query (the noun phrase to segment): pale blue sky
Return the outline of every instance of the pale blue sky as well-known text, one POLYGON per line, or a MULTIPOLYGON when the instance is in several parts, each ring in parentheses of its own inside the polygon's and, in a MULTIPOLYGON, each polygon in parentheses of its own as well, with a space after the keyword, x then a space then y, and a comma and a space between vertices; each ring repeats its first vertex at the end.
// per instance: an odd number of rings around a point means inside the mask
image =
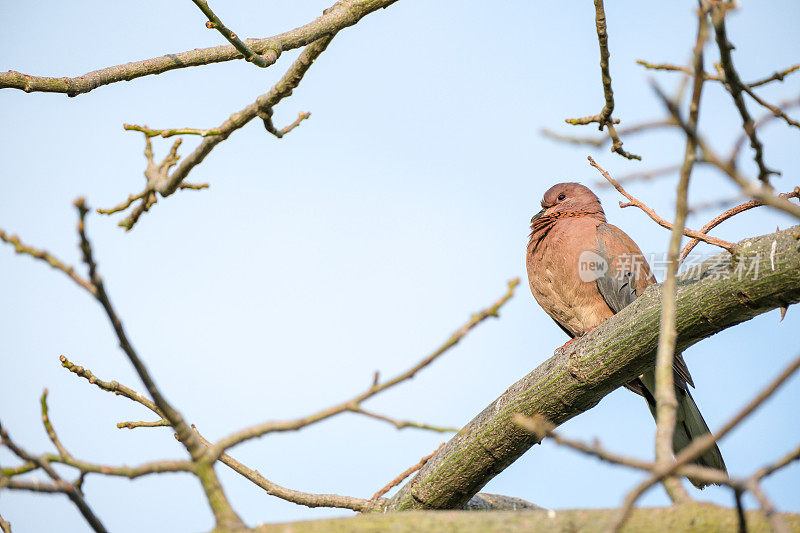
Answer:
MULTIPOLYGON (((367 405, 390 415, 444 425, 462 425, 567 339, 535 303, 526 286, 524 260, 528 223, 544 190, 560 180, 593 184, 599 176, 585 161, 588 153, 615 175, 680 161, 684 139, 673 131, 622 139, 645 163, 630 162, 607 152, 555 144, 538 134, 541 127, 582 135, 594 132, 563 125, 563 118, 597 113, 603 105, 592 4, 520 1, 493 3, 403 0, 338 35, 292 96, 276 108, 276 125, 291 122, 299 111, 312 111, 312 118, 281 141, 267 134, 256 121, 234 134, 193 171, 191 181, 210 181, 210 191, 178 193, 155 206, 128 235, 112 219, 93 214, 87 223, 108 288, 138 350, 170 400, 212 440, 254 422, 302 415, 344 399, 367 385, 376 369, 386 376, 406 368, 438 346, 475 311, 502 295, 507 280, 519 275, 524 281, 498 320, 484 324, 431 368, 367 405)), ((240 61, 177 71, 101 88, 80 97, 0 91, 0 151, 3 163, 0 227, 78 264, 72 199, 83 194, 94 207, 109 207, 142 188, 142 135, 121 130, 124 121, 159 127, 213 127, 266 91, 297 55, 294 51, 266 71, 240 61)), ((179 444, 164 429, 118 430, 115 422, 150 417, 141 407, 92 387, 59 367, 60 353, 100 375, 142 389, 97 304, 59 273, 0 248, 0 418, 16 440, 35 453, 51 449, 38 419, 41 388, 49 387, 52 418, 66 446, 79 458, 116 464, 184 456, 179 444)), ((223 43, 191 2, 4 2, 0 68, 42 75, 77 75, 109 65, 223 43)), ((236 447, 231 454, 276 482, 300 490, 366 497, 439 445, 443 435, 396 429, 348 414, 294 434, 270 436, 236 447)), ((695 398, 712 429, 718 427, 796 355, 800 314, 792 307, 781 324, 776 310, 699 343, 684 354, 697 386, 695 398)), ((647 3, 611 2, 607 8, 617 113, 625 124, 663 115, 637 60, 686 61, 694 40, 693 2, 647 3)), ((642 476, 545 444, 524 456, 484 488, 554 508, 615 507, 642 476)), ((193 477, 167 474, 130 481, 92 476, 85 483, 86 497, 111 531, 210 529, 212 520, 193 477)), ((742 77, 751 80, 798 61, 798 3, 787 0, 747 5, 728 24, 742 77)), ((731 473, 743 475, 785 453, 800 440, 800 381, 796 377, 720 445, 731 473)), ((641 398, 619 389, 592 410, 562 426, 566 436, 599 440, 609 449, 651 458, 655 425, 641 398)), ((212 3, 225 22, 241 36, 266 37, 307 22, 329 5, 323 0, 212 3)), ((1 492, 0 512, 19 532, 88 529, 66 498, 1 492)), ((346 515, 349 511, 311 510, 273 498, 222 466, 219 474, 236 509, 249 524, 346 515)), ((617 192, 598 190, 610 220, 627 231, 646 253, 664 251, 669 235, 635 209, 619 210, 617 192)), ((707 85, 701 116, 702 130, 720 150, 739 134, 740 121, 721 86, 707 85)), ((762 131, 768 163, 784 172, 775 185, 785 191, 797 184, 798 133, 775 121, 762 131)), ((721 225, 716 234, 732 241, 792 224, 785 216, 761 209, 721 225)), ((770 478, 764 486, 780 509, 800 511, 797 464, 770 478)), ((629 188, 666 217, 672 217, 674 176, 629 188)), ((693 203, 732 195, 736 190, 716 174, 701 169, 690 189, 693 203)), ((799 76, 760 91, 774 102, 798 94, 799 76)), ((729 491, 713 487, 692 495, 729 506, 729 491)), ((657 487, 641 503, 660 506, 668 500, 657 487)), ((679 81, 672 73, 655 76, 668 89, 679 81)), ((689 219, 697 227, 715 213, 703 213, 689 219)), ((743 170, 753 173, 748 150, 744 149, 743 170)), ((156 152, 163 156, 170 143, 157 141, 156 152)), ((185 154, 197 142, 188 139, 180 151, 185 154)))

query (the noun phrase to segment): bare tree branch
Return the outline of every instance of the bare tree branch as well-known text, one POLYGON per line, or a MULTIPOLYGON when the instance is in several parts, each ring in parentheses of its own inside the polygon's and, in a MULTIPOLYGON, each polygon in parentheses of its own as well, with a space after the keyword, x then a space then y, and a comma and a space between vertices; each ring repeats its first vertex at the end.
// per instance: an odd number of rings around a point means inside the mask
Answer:
POLYGON ((206 456, 209 460, 213 461, 220 457, 226 450, 245 441, 273 432, 290 431, 305 427, 347 411, 358 411, 361 403, 387 389, 412 378, 420 371, 457 344, 475 327, 485 320, 491 317, 498 317, 500 308, 512 297, 519 282, 518 278, 509 282, 507 292, 490 306, 473 315, 468 322, 451 335, 443 345, 409 369, 384 382, 375 382, 364 392, 347 401, 298 419, 282 421, 271 421, 238 431, 222 439, 208 449, 206 456))
MULTIPOLYGON (((139 198, 139 204, 118 224, 128 230, 132 229, 141 216, 156 203, 156 194, 166 197, 174 193, 195 166, 199 165, 215 146, 224 141, 235 131, 243 127, 257 116, 269 118, 275 105, 290 94, 299 84, 305 74, 319 55, 325 50, 334 36, 330 34, 307 46, 280 80, 271 88, 269 92, 258 97, 255 102, 233 115, 216 129, 218 134, 206 136, 198 147, 169 175, 170 165, 165 167, 164 163, 154 166, 156 170, 146 175, 148 179, 145 190, 139 198)), ((148 157, 148 170, 152 161, 152 151, 147 148, 145 154, 151 153, 148 157)), ((149 148, 149 131, 145 131, 146 143, 149 148)), ((101 212, 117 211, 120 209, 114 208, 101 212)), ((167 156, 165 163, 171 157, 167 156)), ((178 161, 176 156, 173 163, 178 161)))
POLYGON ((608 35, 603 0, 594 0, 596 29, 600 51, 600 64, 605 103, 600 114, 576 119, 567 119, 566 122, 575 125, 584 125, 597 122, 601 131, 606 127, 612 142, 611 150, 628 159, 641 160, 641 156, 627 152, 622 148, 622 144, 614 125, 620 121, 611 117, 615 106, 610 69, 610 54, 608 46, 608 35))
MULTIPOLYGON (((541 415, 558 425, 592 407, 605 395, 652 367, 657 346, 661 299, 661 286, 655 284, 619 313, 561 350, 511 387, 456 434, 389 502, 388 510, 459 508, 473 494, 537 442, 536 438, 518 428, 512 419, 514 414, 541 415)), ((800 235, 800 226, 739 242, 736 263, 726 251, 706 261, 698 270, 678 276, 677 313, 681 318, 677 325, 676 350, 682 351, 699 340, 771 309, 800 301, 800 253, 795 235, 800 235), (759 271, 755 280, 740 269, 745 262, 759 271)), ((685 470, 686 474, 709 473, 699 467, 685 470)))
MULTIPOLYGON (((759 200, 751 200, 729 209, 719 215, 710 221, 699 230, 699 233, 706 234, 711 230, 726 220, 740 213, 756 207, 765 205, 763 201, 759 200)), ((683 248, 679 256, 679 261, 682 261, 701 240, 693 237, 683 248)), ((779 194, 778 197, 787 199, 792 198, 800 198, 800 187, 796 187, 792 192, 779 194)))
MULTIPOLYGON (((10 450, 21 459, 26 462, 33 462, 49 476, 52 481, 53 490, 48 492, 61 492, 65 494, 77 508, 88 524, 96 533, 104 533, 107 531, 101 521, 94 513, 85 500, 81 491, 73 485, 62 480, 52 467, 48 461, 40 457, 32 456, 12 441, 4 427, 0 423, 0 443, 4 444, 10 450)), ((0 478, 0 488, 4 485, 8 486, 9 482, 0 478)))
MULTIPOLYGON (((59 78, 32 76, 14 71, 0 72, 0 88, 12 88, 30 92, 49 92, 64 93, 71 96, 87 93, 98 87, 122 81, 130 81, 140 77, 164 73, 171 70, 240 59, 243 55, 233 46, 219 46, 169 54, 159 57, 110 67, 90 72, 74 78, 59 78)), ((366 15, 393 4, 398 0, 340 0, 326 10, 322 16, 309 23, 282 34, 263 39, 249 39, 244 42, 257 54, 265 54, 271 51, 286 51, 306 46, 313 42, 356 24, 366 15)))
POLYGON ((265 68, 274 64, 281 55, 282 48, 275 48, 268 50, 260 55, 256 53, 232 31, 224 25, 220 19, 209 6, 206 0, 192 0, 208 19, 206 27, 210 29, 216 29, 243 57, 245 61, 250 62, 259 67, 265 68))
MULTIPOLYGON (((626 203, 620 202, 620 207, 623 208, 633 206, 637 207, 646 213, 651 219, 664 228, 672 230, 674 225, 659 216, 655 211, 639 200, 631 195, 601 167, 589 156, 588 158, 590 165, 596 168, 613 187, 630 201, 626 203)), ((682 234, 687 236, 692 237, 722 248, 732 253, 735 248, 735 244, 686 228, 682 228, 682 234)))
POLYGON ((742 118, 743 126, 749 137, 751 146, 755 153, 754 158, 759 169, 758 179, 767 184, 770 174, 781 174, 767 167, 763 159, 763 146, 756 133, 755 124, 748 111, 742 95, 744 88, 743 84, 733 64, 731 53, 733 46, 728 39, 726 30, 725 17, 732 4, 727 2, 713 2, 711 6, 711 18, 720 54, 720 59, 727 84, 734 102, 742 118))

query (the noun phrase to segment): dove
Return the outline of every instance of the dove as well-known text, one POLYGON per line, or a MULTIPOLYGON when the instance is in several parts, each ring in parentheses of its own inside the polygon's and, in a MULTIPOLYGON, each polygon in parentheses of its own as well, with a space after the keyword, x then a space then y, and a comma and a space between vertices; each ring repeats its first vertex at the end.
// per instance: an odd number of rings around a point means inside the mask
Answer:
MULTIPOLYGON (((588 188, 578 183, 558 183, 546 191, 541 202, 542 209, 531 220, 531 230, 526 260, 530 289, 537 302, 565 333, 573 340, 617 313, 636 299, 649 286, 656 282, 649 265, 636 243, 621 229, 608 223, 598 197, 588 188)), ((682 355, 676 354, 674 360, 674 380, 677 403, 676 424, 673 439, 673 449, 676 454, 694 439, 710 432, 688 388, 695 386, 682 355)), ((624 386, 645 398, 652 415, 656 417, 655 372, 651 369, 624 386)), ((726 471, 726 467, 719 449, 715 444, 695 460, 695 464, 726 471)), ((698 480, 689 479, 696 487, 703 488, 706 484, 698 480)))

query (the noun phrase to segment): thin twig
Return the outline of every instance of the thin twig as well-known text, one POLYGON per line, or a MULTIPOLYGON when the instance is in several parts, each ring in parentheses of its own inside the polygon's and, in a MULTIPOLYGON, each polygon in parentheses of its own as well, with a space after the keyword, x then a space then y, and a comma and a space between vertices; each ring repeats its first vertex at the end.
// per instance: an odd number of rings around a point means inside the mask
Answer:
POLYGON ((198 147, 185 158, 170 175, 165 174, 157 180, 148 181, 148 186, 154 189, 152 195, 141 199, 139 203, 119 225, 130 231, 140 218, 155 202, 155 193, 167 198, 177 190, 193 168, 200 164, 209 153, 219 144, 224 141, 235 131, 243 127, 258 115, 266 116, 278 102, 289 96, 299 84, 312 64, 327 47, 335 34, 330 34, 308 45, 276 84, 266 93, 258 97, 255 102, 231 116, 217 128, 219 134, 205 137, 198 147))
POLYGON ((91 283, 76 273, 74 267, 63 262, 45 250, 37 249, 24 243, 15 235, 9 235, 0 228, 0 240, 12 245, 16 253, 29 255, 45 262, 54 268, 61 271, 72 279, 78 285, 92 294, 94 294, 95 290, 91 283))
MULTIPOLYGON (((676 214, 669 242, 667 268, 663 289, 659 337, 655 368, 655 391, 657 430, 655 440, 656 465, 667 465, 672 461, 673 447, 673 438, 676 421, 677 401, 674 382, 674 367, 676 340, 676 278, 679 265, 678 257, 688 211, 688 188, 691 175, 697 156, 697 145, 695 140, 687 137, 685 153, 676 194, 676 214)), ((689 126, 696 128, 698 122, 703 84, 704 57, 703 52, 707 38, 707 13, 701 8, 698 13, 698 25, 696 41, 693 52, 694 79, 689 116, 689 126)), ((673 502, 685 501, 688 496, 680 483, 665 478, 664 486, 673 502)))
POLYGON ((94 513, 85 500, 81 492, 72 484, 63 481, 50 464, 50 462, 40 457, 36 457, 31 455, 13 442, 4 427, 0 423, 0 441, 22 460, 28 462, 34 462, 50 477, 56 490, 50 492, 62 492, 72 501, 91 528, 97 533, 105 533, 106 529, 100 520, 94 513))
POLYGON ((2 515, 0 515, 0 531, 2 531, 2 533, 12 533, 12 531, 11 526, 9 522, 3 519, 2 515))
POLYGON ((714 434, 710 433, 694 439, 690 444, 675 456, 675 461, 665 465, 657 465, 652 471, 651 476, 628 493, 614 521, 615 531, 623 524, 638 498, 656 483, 668 476, 676 473, 710 448, 720 439, 737 426, 769 397, 792 375, 800 368, 800 355, 782 371, 780 375, 763 389, 743 408, 738 412, 714 434))
POLYGON ((773 531, 773 533, 791 533, 791 532, 788 526, 780 515, 775 509, 773 504, 764 492, 758 482, 753 480, 747 485, 750 491, 756 498, 764 514, 769 521, 773 531))
POLYGON ((206 27, 210 29, 215 29, 243 55, 245 61, 250 62, 259 67, 265 68, 275 63, 280 56, 282 50, 278 48, 267 51, 261 55, 255 52, 232 31, 224 25, 220 19, 211 9, 205 0, 192 0, 195 5, 199 8, 208 19, 206 27))
POLYGON ((711 18, 720 55, 720 60, 727 84, 733 100, 742 118, 743 127, 750 139, 750 144, 754 151, 754 158, 759 170, 758 179, 764 183, 768 182, 770 174, 780 174, 779 172, 769 169, 764 162, 763 153, 763 146, 756 133, 755 124, 748 111, 742 95, 744 88, 740 78, 734 66, 731 53, 733 46, 728 39, 726 29, 725 17, 730 7, 729 3, 712 3, 711 8, 711 18))
POLYGON ((164 418, 164 414, 155 403, 140 393, 115 381, 105 381, 98 378, 89 370, 80 365, 76 365, 70 361, 62 354, 59 358, 62 366, 71 372, 86 379, 92 384, 103 390, 125 397, 144 406, 158 415, 164 418))
POLYGON ((703 160, 715 166, 732 179, 746 195, 761 200, 766 205, 778 209, 794 216, 800 219, 800 207, 786 199, 774 195, 772 189, 768 184, 752 182, 737 171, 732 161, 725 162, 718 156, 698 134, 695 128, 690 127, 681 117, 677 107, 655 84, 653 88, 672 116, 688 136, 694 139, 700 149, 703 160))
POLYGON ((59 453, 62 458, 71 459, 72 457, 60 441, 50 420, 49 415, 49 411, 47 402, 48 390, 44 389, 43 393, 40 400, 41 406, 42 421, 48 437, 59 453))
POLYGON ((377 502, 379 499, 393 488, 397 486, 412 474, 420 469, 443 447, 445 443, 442 443, 431 453, 421 459, 418 463, 404 471, 378 491, 370 498, 369 502, 377 502))
POLYGON ((747 533, 747 521, 742 502, 742 490, 735 489, 733 492, 734 494, 737 513, 738 525, 738 533, 747 533))
MULTIPOLYGON (((645 204, 631 195, 601 167, 589 156, 588 158, 590 165, 596 168, 611 185, 630 201, 626 203, 620 202, 620 208, 633 206, 637 207, 643 211, 653 220, 661 226, 672 231, 673 225, 661 217, 653 210, 645 204)), ((713 237, 709 236, 688 228, 683 228, 683 235, 690 237, 696 238, 713 245, 718 246, 732 253, 735 248, 735 244, 713 237)))
MULTIPOLYGON (((365 499, 333 494, 314 494, 298 491, 281 486, 267 479, 256 470, 250 469, 224 452, 219 458, 220 461, 247 479, 259 486, 271 495, 287 501, 312 508, 319 507, 342 508, 360 512, 365 512, 375 510, 381 507, 381 502, 372 502, 365 499)), ((209 447, 213 445, 205 439, 193 426, 193 428, 204 445, 209 447)))
POLYGON ((781 458, 771 464, 761 468, 753 474, 753 478, 759 481, 766 477, 800 459, 800 444, 797 447, 781 458))
POLYGON ((160 136, 165 138, 177 135, 197 135, 203 137, 215 135, 219 135, 222 133, 217 129, 203 129, 187 128, 165 129, 151 129, 146 126, 142 126, 134 124, 126 124, 123 125, 124 130, 131 131, 137 131, 142 133, 147 137, 151 137, 160 136))
POLYGON ((276 129, 272 121, 272 108, 269 108, 268 112, 264 112, 259 115, 263 120, 266 130, 278 138, 281 138, 294 129, 303 121, 307 119, 312 115, 308 112, 302 112, 298 114, 298 118, 293 122, 280 130, 276 129))
MULTIPOLYGON (((656 70, 678 72, 691 76, 695 75, 694 70, 689 67, 667 63, 654 63, 643 60, 636 60, 636 63, 650 70, 656 70)), ((773 81, 782 81, 788 75, 796 71, 800 70, 800 65, 793 65, 785 69, 778 71, 767 77, 749 83, 743 84, 743 87, 752 88, 767 84, 773 81)), ((721 75, 715 75, 707 72, 703 72, 704 81, 715 81, 725 83, 725 78, 721 75)))
POLYGON ((168 420, 162 419, 157 421, 131 421, 121 422, 117 423, 117 427, 120 429, 126 428, 127 429, 143 428, 164 427, 169 427, 171 426, 168 420))
MULTIPOLYGON (((703 226, 698 232, 705 234, 723 222, 740 213, 756 207, 765 205, 762 200, 751 200, 726 210, 703 226)), ((694 238, 686 244, 682 250, 679 257, 679 261, 682 261, 701 240, 694 238)), ((777 195, 782 198, 800 198, 800 187, 796 187, 793 191, 777 195)))
POLYGON ((596 15, 595 21, 600 51, 600 64, 605 103, 600 113, 597 121, 599 130, 603 130, 604 126, 607 126, 609 135, 612 140, 612 146, 611 150, 628 159, 641 160, 641 156, 629 153, 622 148, 623 144, 616 131, 612 115, 615 106, 610 71, 610 54, 608 46, 608 35, 603 0, 594 0, 596 15))
POLYGON ((412 421, 399 420, 358 407, 350 409, 351 412, 361 414, 365 416, 386 422, 392 425, 397 429, 411 428, 422 429, 431 431, 444 433, 451 432, 457 432, 459 428, 451 427, 447 427, 431 425, 412 421))
POLYGON ((358 409, 362 402, 389 388, 412 378, 421 370, 429 365, 439 357, 457 344, 475 327, 488 318, 499 316, 499 310, 513 295, 515 289, 519 283, 519 278, 509 281, 507 292, 490 306, 473 315, 468 322, 451 335, 443 345, 409 369, 386 381, 372 384, 369 389, 349 400, 304 417, 292 420, 267 422, 238 431, 220 440, 208 450, 206 456, 210 461, 214 461, 229 448, 248 440, 259 437, 270 432, 292 431, 321 421, 341 413, 358 409))

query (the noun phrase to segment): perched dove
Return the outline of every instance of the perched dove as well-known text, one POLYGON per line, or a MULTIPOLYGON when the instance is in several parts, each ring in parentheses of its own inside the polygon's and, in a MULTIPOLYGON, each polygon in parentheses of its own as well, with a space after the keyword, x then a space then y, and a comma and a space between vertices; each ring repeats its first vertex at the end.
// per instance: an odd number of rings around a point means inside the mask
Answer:
MULTIPOLYGON (((589 188, 577 183, 560 183, 546 191, 541 202, 542 210, 533 216, 527 254, 527 268, 531 292, 541 306, 570 337, 575 338, 617 313, 640 295, 655 279, 639 248, 625 232, 607 222, 598 197, 589 188)), ((687 446, 692 439, 710 432, 687 387, 694 384, 681 354, 676 354, 674 363, 676 396, 678 403, 673 448, 676 453, 687 446)), ((654 417, 656 407, 654 370, 650 370, 625 386, 645 398, 654 417)), ((716 445, 702 454, 695 462, 701 465, 726 471, 720 451, 716 445)), ((690 479, 699 489, 707 484, 690 479)))

